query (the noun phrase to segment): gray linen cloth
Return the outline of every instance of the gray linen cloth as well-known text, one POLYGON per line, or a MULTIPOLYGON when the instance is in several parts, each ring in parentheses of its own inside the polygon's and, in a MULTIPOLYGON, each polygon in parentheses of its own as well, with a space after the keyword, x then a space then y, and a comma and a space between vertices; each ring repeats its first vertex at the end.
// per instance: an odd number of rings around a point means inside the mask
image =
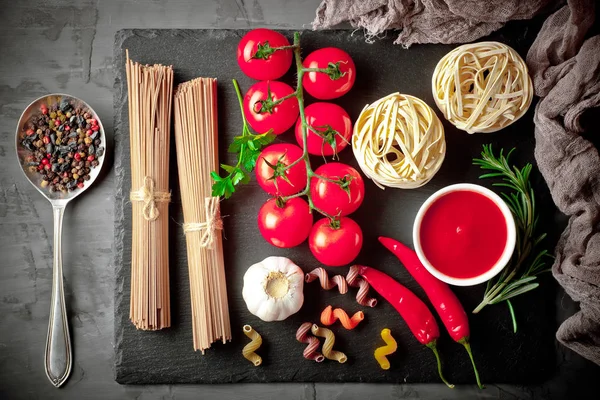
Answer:
MULTIPOLYGON (((592 361, 600 365, 600 159, 597 148, 583 137, 582 116, 589 109, 600 106, 600 34, 587 39, 586 35, 595 22, 594 0, 570 0, 568 4, 547 19, 527 55, 527 62, 534 84, 536 94, 541 97, 534 115, 536 144, 535 155, 538 166, 550 189, 554 202, 561 211, 571 218, 556 247, 556 258, 552 271, 554 276, 572 298, 580 303, 580 311, 566 320, 558 329, 557 339, 566 346, 592 361)), ((594 136, 600 134, 600 129, 597 124, 593 129, 594 136)))
POLYGON ((349 22, 354 28, 365 28, 368 39, 383 34, 388 29, 402 29, 394 43, 407 47, 416 43, 459 43, 470 42, 487 35, 503 26, 508 20, 529 19, 544 9, 561 2, 560 0, 324 0, 318 7, 313 25, 313 29, 326 29, 343 22, 349 22))

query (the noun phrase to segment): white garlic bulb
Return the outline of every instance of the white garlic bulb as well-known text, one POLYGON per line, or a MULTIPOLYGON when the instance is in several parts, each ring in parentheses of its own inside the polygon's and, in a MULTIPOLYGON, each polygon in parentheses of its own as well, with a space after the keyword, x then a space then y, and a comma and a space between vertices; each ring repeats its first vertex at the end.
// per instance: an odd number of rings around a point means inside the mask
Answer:
POLYGON ((264 321, 280 321, 299 311, 303 304, 304 298, 303 292, 304 280, 304 272, 288 258, 272 256, 249 267, 244 276, 243 297, 250 312, 264 321))

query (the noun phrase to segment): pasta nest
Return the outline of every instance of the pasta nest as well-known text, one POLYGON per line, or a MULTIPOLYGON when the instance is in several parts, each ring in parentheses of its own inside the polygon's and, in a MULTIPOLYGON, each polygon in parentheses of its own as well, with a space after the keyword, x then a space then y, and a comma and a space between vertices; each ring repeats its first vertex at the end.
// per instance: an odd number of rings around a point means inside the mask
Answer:
POLYGON ((497 131, 513 123, 525 114, 531 104, 533 92, 532 84, 526 64, 514 49, 499 42, 482 42, 459 46, 441 59, 435 68, 432 79, 432 90, 435 101, 447 120, 460 129, 472 133, 484 133, 497 131))
POLYGON ((445 157, 446 147, 443 125, 432 109, 423 101, 415 97, 398 93, 393 93, 364 108, 355 124, 352 139, 352 146, 355 157, 365 175, 374 181, 377 186, 384 190, 384 186, 405 189, 417 188, 429 182, 440 168, 445 157))

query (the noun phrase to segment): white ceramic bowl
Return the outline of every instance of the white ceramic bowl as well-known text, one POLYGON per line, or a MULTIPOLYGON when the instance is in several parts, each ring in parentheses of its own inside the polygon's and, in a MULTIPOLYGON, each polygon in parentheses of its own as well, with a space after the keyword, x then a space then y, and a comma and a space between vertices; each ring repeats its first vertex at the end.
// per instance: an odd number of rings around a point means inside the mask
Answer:
POLYGON ((422 205, 417 214, 413 227, 413 241, 416 252, 421 262, 430 273, 440 280, 452 285, 461 286, 470 286, 485 282, 495 276, 507 265, 511 258, 514 251, 516 240, 516 229, 514 219, 510 210, 502 198, 492 191, 482 186, 473 184, 462 183, 448 186, 439 190, 430 196, 422 205), (426 212, 433 203, 438 199, 448 193, 456 191, 466 191, 476 192, 483 195, 494 202, 501 211, 506 222, 507 230, 507 241, 503 252, 501 256, 494 266, 483 274, 469 278, 458 278, 449 276, 441 272, 432 265, 426 257, 423 251, 420 240, 420 231, 423 218, 426 212))

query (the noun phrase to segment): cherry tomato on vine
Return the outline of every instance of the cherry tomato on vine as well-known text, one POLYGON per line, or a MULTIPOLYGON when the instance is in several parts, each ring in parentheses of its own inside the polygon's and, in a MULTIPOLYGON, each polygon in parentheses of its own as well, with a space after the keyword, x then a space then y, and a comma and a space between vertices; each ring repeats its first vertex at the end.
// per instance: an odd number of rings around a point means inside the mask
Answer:
POLYGON ((297 98, 294 96, 279 102, 283 98, 294 93, 294 89, 285 83, 277 81, 261 81, 250 87, 243 100, 243 107, 246 119, 252 128, 259 133, 264 133, 272 128, 274 134, 278 135, 289 129, 295 122, 299 114, 299 107, 297 98))
POLYGON ((283 196, 288 196, 300 192, 306 187, 307 179, 306 165, 303 159, 291 168, 285 169, 286 167, 302 157, 303 153, 302 149, 295 145, 286 143, 280 143, 267 146, 262 151, 258 157, 256 164, 255 170, 257 181, 263 190, 272 195, 283 196))
POLYGON ((340 220, 332 223, 328 218, 324 218, 316 222, 310 231, 309 240, 309 248, 317 260, 327 266, 335 267, 349 264, 357 257, 362 247, 363 239, 362 231, 358 224, 353 220, 347 217, 342 217, 340 220), (335 226, 336 222, 339 226, 335 226))
POLYGON ((303 62, 303 68, 312 68, 327 69, 330 73, 316 71, 312 71, 304 73, 302 84, 305 90, 314 97, 318 99, 325 100, 337 98, 347 93, 352 87, 356 78, 356 70, 355 65, 351 57, 344 51, 340 49, 332 47, 317 50, 308 55, 303 62))
POLYGON ((260 209, 258 215, 258 226, 261 234, 267 242, 277 247, 286 248, 297 246, 306 240, 310 232, 313 218, 307 202, 298 197, 287 200, 284 205, 280 206, 277 199, 273 198, 268 200, 260 209))
POLYGON ((341 163, 333 162, 322 165, 315 172, 317 175, 334 180, 340 180, 339 184, 314 177, 311 179, 310 188, 311 197, 315 207, 320 209, 333 216, 346 216, 356 211, 362 203, 364 199, 365 188, 363 179, 357 170, 348 165, 341 163))
MULTIPOLYGON (((342 150, 349 144, 352 133, 352 122, 348 114, 343 108, 336 104, 325 102, 316 102, 305 108, 305 115, 308 126, 307 131, 307 141, 308 153, 314 155, 330 156, 338 153, 342 150)), ((302 120, 298 118, 295 128, 295 135, 298 143, 303 149, 302 126, 302 120)))
POLYGON ((293 53, 291 49, 274 50, 274 48, 281 47, 290 46, 288 39, 280 33, 274 31, 269 29, 261 28, 247 32, 240 41, 237 50, 237 61, 242 72, 251 78, 258 80, 270 80, 277 79, 284 75, 289 69, 292 63, 293 53))

